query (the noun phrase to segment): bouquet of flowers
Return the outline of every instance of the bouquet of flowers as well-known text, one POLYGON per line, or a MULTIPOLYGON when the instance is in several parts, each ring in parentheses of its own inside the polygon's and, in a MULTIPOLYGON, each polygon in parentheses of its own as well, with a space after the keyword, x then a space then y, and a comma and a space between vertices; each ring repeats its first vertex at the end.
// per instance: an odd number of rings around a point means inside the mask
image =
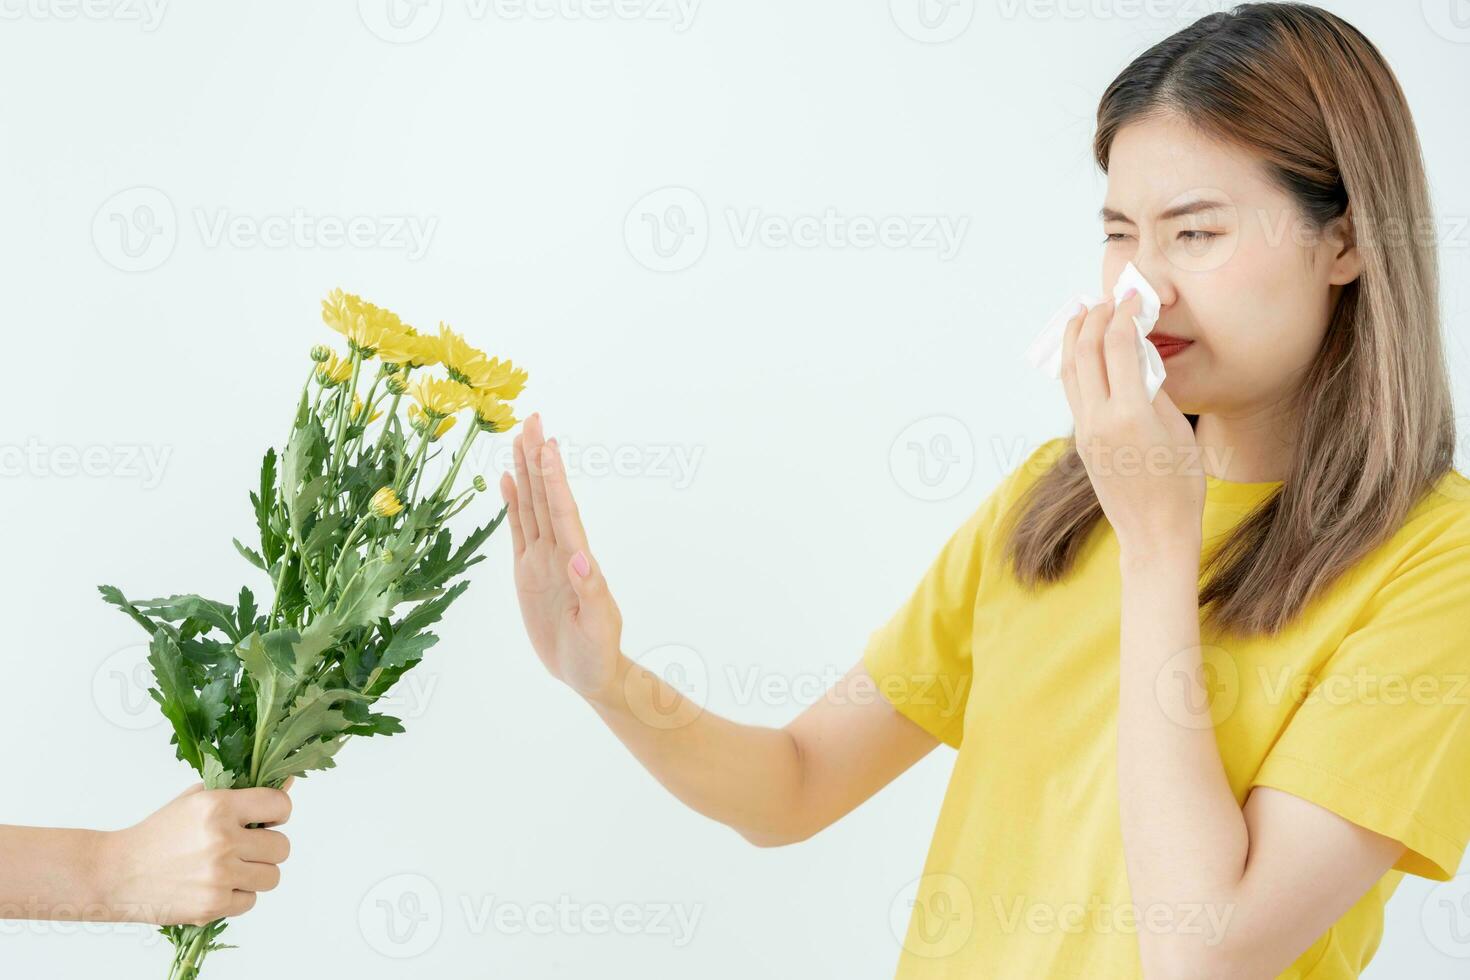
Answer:
MULTIPOLYGON (((178 757, 199 772, 207 788, 279 787, 290 777, 334 767, 334 758, 350 736, 392 735, 403 730, 400 720, 372 709, 438 640, 429 630, 469 585, 457 579, 484 557, 476 554, 506 515, 504 509, 456 545, 447 523, 488 488, 482 476, 457 495, 454 484, 479 432, 506 432, 516 423, 510 404, 524 386, 527 373, 478 350, 442 323, 437 334, 421 334, 388 311, 337 289, 323 303, 323 320, 346 339, 346 355, 318 345, 282 452, 266 451, 258 490, 249 493, 259 534, 258 550, 234 540, 239 555, 269 577, 275 595, 264 612, 247 586, 233 604, 189 594, 136 602, 112 586, 101 586, 102 595, 143 627, 151 637, 149 660, 157 686, 150 692, 171 724, 178 757), (468 413, 467 431, 441 479, 424 484, 426 470, 461 413, 468 413)), ((163 927, 175 950, 169 980, 194 979, 226 926, 223 919, 206 924, 163 927)))

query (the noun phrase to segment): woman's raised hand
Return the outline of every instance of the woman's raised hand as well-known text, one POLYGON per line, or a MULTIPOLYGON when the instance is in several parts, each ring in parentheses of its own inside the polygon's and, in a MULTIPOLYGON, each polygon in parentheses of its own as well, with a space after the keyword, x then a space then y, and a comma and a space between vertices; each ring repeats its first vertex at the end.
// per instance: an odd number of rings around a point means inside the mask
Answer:
POLYGON ((514 442, 515 477, 503 473, 500 484, 512 531, 515 580, 520 606, 530 641, 551 674, 591 700, 600 700, 613 689, 620 652, 622 617, 597 563, 592 556, 556 441, 546 441, 538 412, 529 417, 514 442))

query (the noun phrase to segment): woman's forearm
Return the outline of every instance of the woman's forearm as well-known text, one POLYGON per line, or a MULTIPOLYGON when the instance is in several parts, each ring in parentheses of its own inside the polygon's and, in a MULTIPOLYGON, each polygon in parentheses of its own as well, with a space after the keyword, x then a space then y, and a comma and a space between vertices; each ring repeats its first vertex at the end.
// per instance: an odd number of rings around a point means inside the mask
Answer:
POLYGON ((602 719, 647 770, 676 797, 695 810, 738 831, 750 841, 764 847, 795 841, 811 833, 801 811, 802 763, 796 739, 786 730, 739 724, 706 711, 656 675, 619 654, 616 676, 603 694, 587 699, 602 719))
POLYGON ((111 905, 109 891, 105 884, 104 832, 75 829, 0 826, 0 919, 82 921, 120 921, 128 917, 111 905))
MULTIPOLYGON (((1123 555, 1118 743, 1118 782, 1121 827, 1132 897, 1141 914, 1170 912, 1169 920, 1209 921, 1230 921, 1250 844, 1246 821, 1229 785, 1216 742, 1202 665, 1197 594, 1199 548, 1191 542, 1166 553, 1123 555)), ((1145 964, 1192 962, 1206 938, 1192 933, 1139 930, 1145 964)), ((1174 975, 1168 971, 1145 970, 1147 975, 1174 975)))

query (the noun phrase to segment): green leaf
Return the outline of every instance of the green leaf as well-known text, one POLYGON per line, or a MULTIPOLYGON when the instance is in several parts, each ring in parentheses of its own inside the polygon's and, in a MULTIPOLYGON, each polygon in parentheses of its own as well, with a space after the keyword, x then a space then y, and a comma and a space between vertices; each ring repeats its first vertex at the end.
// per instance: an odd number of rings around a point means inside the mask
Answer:
POLYGON ((388 736, 402 733, 404 729, 401 720, 395 717, 383 714, 371 714, 366 722, 354 725, 346 730, 346 734, 368 736, 388 736))
POLYGON ((236 778, 236 774, 225 767, 213 747, 206 744, 203 754, 203 769, 202 773, 205 786, 209 790, 233 788, 236 778))
POLYGON ((187 673, 184 661, 175 641, 165 627, 160 627, 154 635, 148 659, 158 685, 151 693, 172 725, 177 743, 177 756, 202 774, 202 762, 198 745, 202 737, 201 710, 194 686, 187 673))
POLYGON ((158 628, 157 624, 143 614, 130 602, 126 598, 120 590, 113 586, 101 585, 97 587, 105 601, 118 607, 138 624, 152 637, 158 628))
MULTIPOLYGON (((241 640, 240 632, 235 622, 234 609, 227 604, 190 594, 171 596, 133 603, 140 611, 165 621, 186 624, 191 620, 220 630, 234 642, 241 640)), ((181 630, 187 630, 186 626, 181 626, 181 630)))
POLYGON ((260 779, 267 783, 274 779, 291 754, 322 737, 332 738, 340 734, 352 724, 337 706, 340 702, 353 699, 365 700, 365 696, 343 688, 329 689, 310 684, 297 700, 284 720, 271 737, 261 763, 260 779))
POLYGON ((312 555, 323 552, 332 553, 330 546, 345 523, 345 514, 335 513, 324 517, 317 522, 306 537, 304 544, 304 548, 308 555, 312 555))
POLYGON ((237 599, 236 617, 241 637, 254 630, 258 608, 253 594, 247 587, 243 587, 237 599))
POLYGON ((231 539, 238 553, 251 564, 261 570, 265 572, 268 568, 267 562, 263 556, 241 543, 236 537, 231 539))
POLYGON ((333 758, 342 747, 345 741, 345 734, 329 741, 320 741, 309 743, 261 776, 262 785, 278 785, 291 776, 299 776, 304 778, 308 771, 330 769, 336 767, 333 758))
POLYGON ((233 700, 234 686, 231 680, 223 678, 216 678, 208 683, 199 693, 201 736, 208 738, 213 736, 221 721, 228 713, 233 700))

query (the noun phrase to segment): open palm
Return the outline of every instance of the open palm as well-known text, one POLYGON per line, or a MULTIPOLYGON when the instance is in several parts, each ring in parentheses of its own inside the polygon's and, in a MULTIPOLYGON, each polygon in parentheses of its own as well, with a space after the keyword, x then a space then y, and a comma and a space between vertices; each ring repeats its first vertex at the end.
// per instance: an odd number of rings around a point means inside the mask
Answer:
POLYGON ((602 693, 612 681, 620 645, 622 617, 592 556, 555 439, 545 440, 539 413, 531 415, 514 441, 515 478, 508 473, 501 476, 501 492, 506 503, 513 537, 514 577, 524 622, 534 649, 551 674, 588 697, 602 693))

